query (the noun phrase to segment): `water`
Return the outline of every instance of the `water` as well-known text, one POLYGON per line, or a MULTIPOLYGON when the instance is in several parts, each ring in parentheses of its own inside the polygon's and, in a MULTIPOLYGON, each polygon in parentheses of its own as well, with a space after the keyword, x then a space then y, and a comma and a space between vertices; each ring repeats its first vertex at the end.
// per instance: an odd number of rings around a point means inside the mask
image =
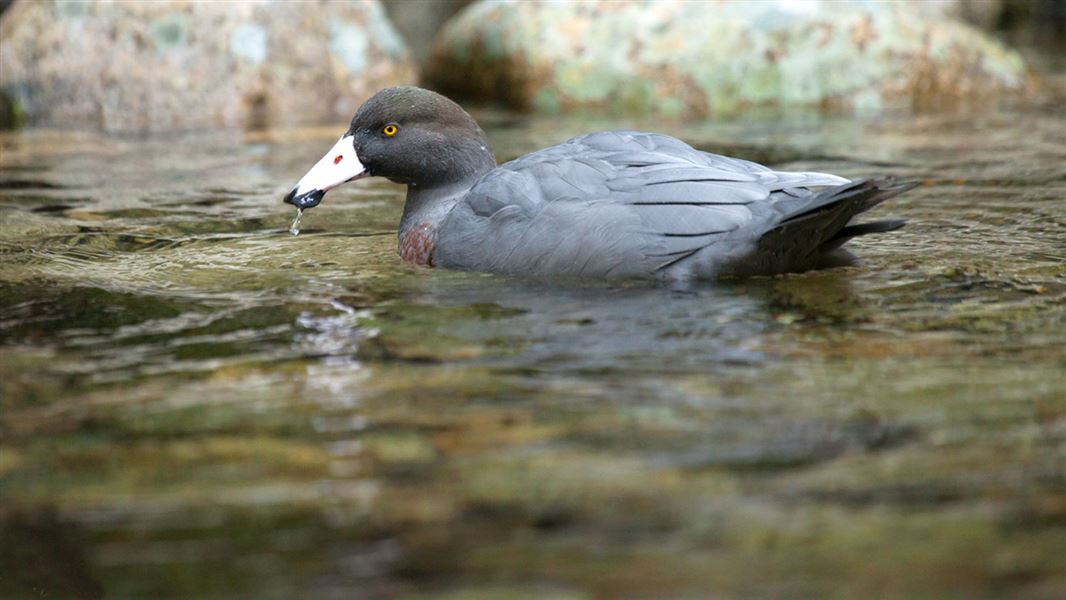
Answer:
POLYGON ((299 224, 281 198, 335 137, 335 128, 249 135, 227 134, 132 141, 33 131, 0 138, 0 574, 0 596, 214 597, 678 597, 823 596, 1055 598, 1066 586, 1066 115, 1053 107, 995 115, 879 120, 796 118, 787 122, 701 124, 549 120, 480 115, 502 159, 593 129, 624 126, 668 131, 703 147, 800 168, 858 176, 891 172, 924 184, 875 212, 910 220, 902 231, 853 242, 866 266, 784 277, 722 282, 679 292, 641 283, 531 281, 412 267, 398 260, 395 235, 404 192, 388 182, 365 180, 334 191, 299 224))
POLYGON ((296 212, 296 215, 292 223, 289 228, 289 232, 294 236, 298 236, 300 232, 299 226, 301 221, 304 214, 304 209, 298 208, 296 212))

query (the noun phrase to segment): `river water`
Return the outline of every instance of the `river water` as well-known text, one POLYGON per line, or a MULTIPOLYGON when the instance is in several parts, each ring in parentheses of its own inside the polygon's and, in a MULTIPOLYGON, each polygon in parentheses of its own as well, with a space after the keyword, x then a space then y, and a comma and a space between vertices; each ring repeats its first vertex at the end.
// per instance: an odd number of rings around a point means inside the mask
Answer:
POLYGON ((479 115, 502 160, 596 128, 639 127, 675 134, 702 148, 767 161, 786 169, 822 170, 853 177, 890 173, 924 184, 876 210, 874 216, 908 218, 906 229, 852 242, 865 265, 784 277, 710 283, 680 292, 646 284, 523 280, 403 265, 394 249, 404 190, 388 182, 365 180, 337 190, 304 216, 298 238, 287 232, 295 213, 280 198, 344 128, 123 139, 34 130, 0 137, 0 571, 0 594, 19 597, 542 598, 839 596, 1062 598, 1066 589, 1066 115, 1060 106, 962 117, 822 118, 693 124, 479 115))

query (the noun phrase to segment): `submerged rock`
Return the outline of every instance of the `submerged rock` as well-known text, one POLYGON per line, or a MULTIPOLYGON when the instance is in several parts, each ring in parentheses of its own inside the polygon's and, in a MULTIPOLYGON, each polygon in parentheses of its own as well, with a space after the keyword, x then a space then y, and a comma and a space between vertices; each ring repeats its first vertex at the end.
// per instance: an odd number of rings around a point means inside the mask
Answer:
POLYGON ((22 0, 4 14, 0 26, 0 88, 12 96, 29 124, 138 132, 196 129, 222 125, 253 127, 346 121, 361 103, 380 88, 413 81, 416 75, 406 47, 376 0, 356 3, 334 2, 313 5, 293 2, 198 2, 178 0, 147 2, 65 2, 58 0, 22 0))
POLYGON ((951 108, 980 104, 1025 89, 1026 71, 1022 59, 981 32, 948 16, 950 3, 910 3, 768 2, 603 1, 564 3, 501 2, 482 0, 464 10, 445 26, 436 41, 422 78, 431 86, 456 97, 500 99, 517 108, 556 112, 579 108, 657 113, 674 116, 722 116, 757 108, 807 107, 875 114, 893 108, 951 108))

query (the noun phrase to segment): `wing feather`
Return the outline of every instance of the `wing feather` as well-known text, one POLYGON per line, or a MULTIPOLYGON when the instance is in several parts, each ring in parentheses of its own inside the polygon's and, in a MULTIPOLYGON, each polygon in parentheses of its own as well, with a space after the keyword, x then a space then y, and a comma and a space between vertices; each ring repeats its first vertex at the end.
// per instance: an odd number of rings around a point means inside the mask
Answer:
POLYGON ((779 221, 782 214, 803 206, 813 194, 806 187, 844 184, 848 180, 828 174, 777 172, 756 163, 701 152, 675 138, 648 133, 617 131, 589 134, 525 156, 500 166, 475 185, 442 225, 434 258, 437 264, 461 268, 523 274, 645 275, 691 259, 707 247, 725 243, 723 253, 743 244, 749 244, 779 221))

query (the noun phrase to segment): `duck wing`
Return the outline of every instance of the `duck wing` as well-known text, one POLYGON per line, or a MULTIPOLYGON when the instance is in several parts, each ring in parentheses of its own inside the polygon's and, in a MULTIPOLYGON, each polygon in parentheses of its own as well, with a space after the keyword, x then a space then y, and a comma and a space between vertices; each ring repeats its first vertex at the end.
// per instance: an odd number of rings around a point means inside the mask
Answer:
POLYGON ((696 276, 710 276, 715 268, 753 252, 760 237, 788 219, 816 208, 820 197, 808 188, 849 184, 849 180, 831 174, 779 172, 753 162, 701 152, 673 137, 649 133, 619 131, 588 134, 503 164, 483 177, 454 208, 440 228, 433 263, 453 268, 526 275, 649 276, 684 265, 698 270, 696 276))

